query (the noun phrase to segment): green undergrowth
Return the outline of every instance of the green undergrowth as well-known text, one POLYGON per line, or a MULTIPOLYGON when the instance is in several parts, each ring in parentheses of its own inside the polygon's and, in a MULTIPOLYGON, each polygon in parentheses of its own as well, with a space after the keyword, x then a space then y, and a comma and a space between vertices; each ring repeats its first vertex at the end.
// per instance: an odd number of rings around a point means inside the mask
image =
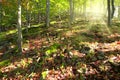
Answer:
MULTIPOLYGON (((98 57, 99 61, 100 60, 104 58, 102 54, 102 56, 98 56, 96 57, 97 54, 96 53, 91 47, 89 44, 89 42, 93 42, 93 43, 97 42, 98 43, 102 43, 107 42, 111 40, 113 41, 117 40, 115 39, 112 40, 112 38, 108 39, 107 35, 108 36, 114 33, 120 33, 120 29, 119 26, 106 27, 108 26, 101 24, 93 24, 89 22, 86 22, 86 24, 84 24, 84 21, 79 21, 72 25, 72 27, 60 27, 56 26, 56 22, 52 22, 51 24, 53 24, 48 28, 44 27, 46 26, 35 25, 35 27, 32 27, 28 29, 28 31, 27 33, 27 29, 23 29, 22 34, 23 32, 23 48, 28 48, 28 52, 24 54, 25 56, 24 57, 21 55, 17 55, 17 47, 9 54, 4 54, 1 58, 0 67, 4 67, 9 65, 14 57, 17 57, 16 62, 18 58, 25 59, 23 58, 28 58, 28 57, 34 61, 27 65, 27 68, 24 69, 18 68, 10 72, 13 73, 19 73, 14 75, 24 74, 26 77, 30 77, 35 74, 33 73, 36 71, 37 73, 37 69, 41 69, 41 75, 44 79, 47 74, 47 70, 50 69, 55 70, 66 68, 67 66, 71 66, 76 67, 79 73, 84 73, 85 68, 81 68, 82 66, 86 66, 91 60, 96 61, 98 57), (38 38, 38 41, 35 41, 42 44, 43 45, 40 45, 36 43, 35 45, 34 40, 33 41, 34 46, 38 46, 36 45, 41 46, 37 49, 36 47, 32 50, 29 50, 29 44, 28 44, 32 37, 33 40, 34 39, 38 38), (76 55, 79 53, 76 52, 82 53, 84 53, 86 56, 82 58, 77 57, 76 55), (45 38, 45 42, 40 39, 45 38), (30 53, 33 56, 29 56, 30 53), (41 40, 42 41, 40 43, 39 40, 41 40), (75 52, 77 53, 73 52, 71 51, 77 51, 75 52), (84 60, 81 59, 85 58, 84 59, 84 60), (44 48, 43 46, 44 43, 44 48), (24 70, 29 70, 27 71, 24 70), (55 27, 54 25, 55 23, 55 27), (28 75, 27 73, 28 71, 28 75)), ((13 31, 12 31, 0 33, 0 38, 4 40, 5 39, 12 43, 15 42, 17 42, 17 35, 15 30, 13 31), (9 34, 9 38, 8 36, 9 34), (6 37, 7 35, 7 39, 6 37)), ((23 60, 22 63, 23 64, 27 63, 23 60)), ((1 75, 2 75, 1 71, 0 74, 1 75)), ((119 25, 118 22, 117 25, 119 25)))
POLYGON ((58 43, 54 43, 54 44, 48 47, 45 52, 46 55, 49 56, 53 53, 56 53, 58 49, 59 47, 60 49, 60 44, 58 43))
POLYGON ((6 66, 10 64, 12 62, 8 59, 6 60, 4 60, 0 62, 0 67, 6 66))

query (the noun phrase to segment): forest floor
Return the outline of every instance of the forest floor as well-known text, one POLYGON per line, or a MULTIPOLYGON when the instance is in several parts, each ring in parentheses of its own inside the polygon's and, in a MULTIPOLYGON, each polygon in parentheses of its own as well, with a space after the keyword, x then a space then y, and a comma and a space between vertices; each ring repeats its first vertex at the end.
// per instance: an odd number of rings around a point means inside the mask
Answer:
POLYGON ((59 23, 54 22, 51 24, 49 28, 47 28, 44 26, 34 26, 30 28, 29 29, 27 33, 25 29, 23 29, 23 53, 18 55, 17 50, 16 43, 17 39, 16 32, 15 30, 8 31, 10 32, 5 32, 0 34, 1 42, 5 42, 9 43, 9 49, 7 50, 5 49, 0 51, 0 79, 7 80, 22 80, 20 79, 27 80, 79 80, 120 80, 120 22, 116 22, 115 20, 111 27, 108 28, 104 23, 95 22, 91 22, 81 20, 76 22, 70 27, 66 26, 69 24, 58 22, 59 23))

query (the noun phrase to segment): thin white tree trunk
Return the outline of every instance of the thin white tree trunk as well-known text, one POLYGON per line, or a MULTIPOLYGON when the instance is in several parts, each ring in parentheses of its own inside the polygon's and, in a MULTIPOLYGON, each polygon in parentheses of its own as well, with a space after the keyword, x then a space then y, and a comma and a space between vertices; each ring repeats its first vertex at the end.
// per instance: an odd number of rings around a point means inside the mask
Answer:
POLYGON ((18 49, 19 53, 22 53, 22 33, 21 20, 21 0, 18 0, 18 24, 17 29, 18 27, 18 49))

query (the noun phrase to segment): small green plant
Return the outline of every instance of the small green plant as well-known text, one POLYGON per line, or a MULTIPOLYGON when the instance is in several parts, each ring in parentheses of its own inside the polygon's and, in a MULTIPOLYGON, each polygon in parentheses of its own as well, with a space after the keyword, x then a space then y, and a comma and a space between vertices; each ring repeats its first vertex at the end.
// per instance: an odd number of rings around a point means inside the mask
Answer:
POLYGON ((55 43, 49 47, 48 48, 45 52, 46 55, 49 56, 56 52, 57 52, 57 51, 60 46, 60 44, 56 43, 55 43))
POLYGON ((0 67, 6 66, 10 64, 10 60, 5 60, 0 62, 0 67))
POLYGON ((44 80, 46 77, 48 73, 48 69, 47 71, 43 71, 42 74, 42 79, 44 80))
POLYGON ((91 58, 92 57, 96 54, 95 53, 93 49, 90 49, 88 53, 87 52, 87 57, 91 58))

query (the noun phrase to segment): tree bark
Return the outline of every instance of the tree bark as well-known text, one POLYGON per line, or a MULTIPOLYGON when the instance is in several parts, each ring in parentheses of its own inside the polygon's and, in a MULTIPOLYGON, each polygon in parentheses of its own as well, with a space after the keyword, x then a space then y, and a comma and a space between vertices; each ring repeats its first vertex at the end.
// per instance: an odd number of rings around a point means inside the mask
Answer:
POLYGON ((29 6, 29 2, 27 3, 26 14, 26 18, 27 22, 26 20, 27 24, 27 31, 28 33, 28 29, 30 28, 30 13, 28 8, 29 6))
POLYGON ((50 23, 50 0, 46 0, 46 27, 49 27, 50 23))
POLYGON ((39 2, 37 2, 38 12, 38 23, 40 23, 41 19, 41 13, 40 8, 41 10, 40 2, 42 1, 39 0, 39 2))
POLYGON ((114 1, 115 0, 111 0, 111 8, 112 6, 111 14, 111 18, 113 18, 115 10, 114 1))
POLYGON ((83 6, 83 12, 85 19, 86 22, 86 0, 85 0, 83 6))
POLYGON ((19 53, 22 53, 22 33, 21 20, 21 0, 18 0, 18 24, 17 29, 18 27, 18 49, 19 53))
POLYGON ((2 32, 2 2, 0 2, 0 32, 2 32))
POLYGON ((107 0, 108 13, 108 26, 111 26, 111 11, 110 4, 110 0, 107 0))
POLYGON ((70 6, 70 26, 72 24, 73 20, 73 0, 69 0, 70 6))
POLYGON ((120 6, 118 6, 118 18, 120 21, 120 6))

